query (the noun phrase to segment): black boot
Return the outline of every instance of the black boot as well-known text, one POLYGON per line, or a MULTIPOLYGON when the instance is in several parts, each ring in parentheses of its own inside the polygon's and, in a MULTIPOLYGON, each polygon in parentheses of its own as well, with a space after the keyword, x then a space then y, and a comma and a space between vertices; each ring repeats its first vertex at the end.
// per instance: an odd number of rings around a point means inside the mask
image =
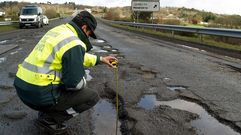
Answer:
POLYGON ((66 125, 65 125, 62 123, 58 123, 52 118, 45 113, 41 112, 39 112, 38 117, 38 119, 36 121, 37 126, 38 126, 42 127, 40 128, 46 130, 52 134, 62 134, 67 132, 67 128, 66 125))

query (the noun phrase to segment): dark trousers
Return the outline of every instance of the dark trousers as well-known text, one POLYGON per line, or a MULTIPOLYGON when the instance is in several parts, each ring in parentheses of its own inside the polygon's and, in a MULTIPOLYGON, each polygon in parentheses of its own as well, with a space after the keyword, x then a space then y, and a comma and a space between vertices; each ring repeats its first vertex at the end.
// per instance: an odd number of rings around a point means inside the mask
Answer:
POLYGON ((60 96, 57 100, 57 104, 53 106, 43 110, 38 110, 42 113, 53 119, 54 121, 58 123, 62 123, 68 120, 73 117, 77 113, 72 114, 69 112, 74 112, 81 113, 86 110, 90 109, 92 107, 99 101, 99 97, 97 93, 87 88, 80 91, 64 91, 66 90, 61 91, 61 95, 60 96), (68 110, 73 110, 71 111, 68 110))

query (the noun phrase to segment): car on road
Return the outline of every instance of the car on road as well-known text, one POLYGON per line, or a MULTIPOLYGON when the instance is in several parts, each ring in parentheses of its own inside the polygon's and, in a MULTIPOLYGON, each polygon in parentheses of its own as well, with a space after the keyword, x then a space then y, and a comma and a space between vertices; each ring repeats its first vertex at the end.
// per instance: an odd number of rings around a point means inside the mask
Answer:
POLYGON ((48 25, 49 24, 49 20, 47 16, 43 15, 43 23, 44 25, 48 25))
POLYGON ((19 26, 20 30, 21 28, 30 26, 34 26, 38 28, 43 27, 43 21, 42 8, 36 5, 29 5, 22 7, 21 12, 19 14, 19 26))

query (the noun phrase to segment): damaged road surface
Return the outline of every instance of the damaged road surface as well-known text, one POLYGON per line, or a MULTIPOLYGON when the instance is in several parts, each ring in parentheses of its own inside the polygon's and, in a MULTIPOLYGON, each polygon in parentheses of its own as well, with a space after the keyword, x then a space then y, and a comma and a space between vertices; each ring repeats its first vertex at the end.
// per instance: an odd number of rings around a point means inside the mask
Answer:
MULTIPOLYGON (((98 21, 98 26, 96 31, 98 40, 91 40, 94 47, 90 52, 100 55, 105 55, 110 54, 119 58, 118 79, 116 81, 116 74, 115 69, 106 68, 105 65, 98 65, 92 68, 86 69, 88 83, 88 87, 98 92, 101 99, 93 108, 77 116, 66 123, 69 126, 69 135, 114 135, 116 131, 116 84, 118 81, 119 86, 118 105, 118 124, 117 131, 118 135, 207 135, 239 135, 241 132, 241 77, 240 69, 241 65, 241 60, 214 54, 204 51, 194 50, 176 44, 151 37, 129 32, 108 26, 98 21)), ((46 133, 37 129, 34 125, 34 121, 37 117, 37 112, 26 107, 19 99, 16 95, 15 89, 12 85, 18 65, 28 54, 41 37, 51 28, 66 21, 64 19, 55 21, 48 26, 41 29, 28 29, 25 31, 17 31, 13 33, 0 34, 0 48, 12 48, 0 54, 0 135, 45 135, 46 133)))

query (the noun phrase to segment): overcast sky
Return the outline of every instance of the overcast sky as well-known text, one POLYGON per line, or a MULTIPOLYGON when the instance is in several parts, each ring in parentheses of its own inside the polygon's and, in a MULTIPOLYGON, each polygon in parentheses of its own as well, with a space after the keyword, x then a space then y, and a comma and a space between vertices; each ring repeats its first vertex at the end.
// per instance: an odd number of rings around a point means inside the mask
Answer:
MULTIPOLYGON (((160 0, 160 6, 163 7, 169 6, 174 7, 182 7, 193 8, 207 11, 211 11, 216 13, 227 14, 237 14, 241 15, 241 0, 160 0)), ((70 2, 74 2, 77 4, 81 4, 95 6, 104 6, 108 7, 125 6, 131 6, 131 0, 41 0, 41 2, 45 2, 49 1, 53 3, 63 3, 67 1, 70 2)), ((13 1, 18 1, 35 2, 39 2, 39 0, 15 0, 13 1)), ((0 0, 0 2, 7 1, 12 1, 10 0, 0 0)))

